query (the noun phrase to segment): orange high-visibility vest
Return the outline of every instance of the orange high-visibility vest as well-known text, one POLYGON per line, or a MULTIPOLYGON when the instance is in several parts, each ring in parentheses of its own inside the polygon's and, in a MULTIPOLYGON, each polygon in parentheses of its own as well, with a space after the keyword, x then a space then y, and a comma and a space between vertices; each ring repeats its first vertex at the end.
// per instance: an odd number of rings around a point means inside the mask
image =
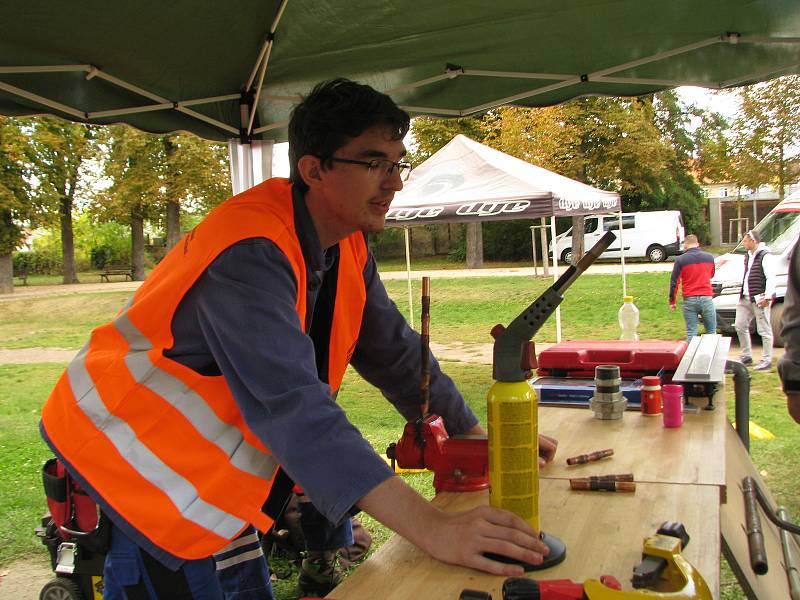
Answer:
MULTIPOLYGON (((73 466, 116 512, 155 545, 182 559, 206 558, 222 548, 251 522, 264 532, 273 524, 270 518, 261 512, 278 465, 267 448, 247 426, 223 376, 204 376, 162 355, 173 343, 171 323, 179 303, 208 265, 224 250, 244 238, 263 237, 273 241, 287 257, 293 269, 297 286, 296 311, 305 328, 307 281, 306 267, 294 224, 291 185, 287 180, 271 179, 231 199, 216 208, 163 259, 115 320, 94 330, 89 341, 64 372, 43 409, 42 422, 47 437, 67 463, 73 466)), ((363 234, 356 233, 341 241, 337 288, 329 351, 329 384, 334 391, 339 387, 359 334, 366 293, 363 272, 368 254, 363 234)))

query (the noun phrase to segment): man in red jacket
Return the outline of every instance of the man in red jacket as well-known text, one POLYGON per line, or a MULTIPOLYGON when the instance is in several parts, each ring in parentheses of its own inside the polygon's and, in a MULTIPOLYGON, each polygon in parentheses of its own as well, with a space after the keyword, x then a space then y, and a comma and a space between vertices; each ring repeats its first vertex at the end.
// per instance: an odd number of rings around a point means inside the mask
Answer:
POLYGON ((716 314, 712 300, 712 289, 710 281, 715 271, 714 258, 711 254, 700 249, 697 235, 690 234, 685 237, 684 244, 685 252, 676 258, 672 273, 669 294, 669 302, 672 311, 676 310, 676 295, 679 282, 682 288, 683 300, 683 312, 686 325, 687 341, 698 335, 698 314, 702 319, 707 333, 716 333, 716 314))

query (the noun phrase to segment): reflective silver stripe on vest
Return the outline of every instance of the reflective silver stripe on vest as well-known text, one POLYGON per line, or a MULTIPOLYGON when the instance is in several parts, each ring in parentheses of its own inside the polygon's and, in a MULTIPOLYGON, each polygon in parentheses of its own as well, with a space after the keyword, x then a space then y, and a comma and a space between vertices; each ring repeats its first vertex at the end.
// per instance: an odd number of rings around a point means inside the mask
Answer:
POLYGON ((67 368, 67 374, 73 394, 81 409, 99 430, 103 431, 115 447, 126 460, 133 465, 137 472, 169 497, 184 518, 226 539, 231 539, 245 526, 245 522, 238 518, 225 512, 201 499, 193 485, 163 462, 138 440, 135 433, 127 423, 108 412, 96 389, 86 368, 85 361, 88 348, 88 343, 67 368))
POLYGON ((238 429, 220 420, 202 397, 188 387, 179 379, 155 366, 147 353, 153 347, 150 342, 128 318, 124 312, 114 320, 114 325, 131 347, 124 361, 136 381, 166 401, 184 416, 203 437, 220 448, 229 457, 232 464, 243 471, 257 477, 270 480, 279 465, 272 455, 261 452, 246 441, 238 429))

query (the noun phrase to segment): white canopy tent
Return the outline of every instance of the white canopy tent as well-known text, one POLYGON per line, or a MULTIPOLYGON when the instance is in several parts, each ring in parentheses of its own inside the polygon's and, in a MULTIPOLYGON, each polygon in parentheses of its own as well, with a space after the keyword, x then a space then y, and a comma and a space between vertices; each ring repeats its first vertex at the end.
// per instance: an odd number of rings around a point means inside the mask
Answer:
MULTIPOLYGON (((618 193, 604 191, 536 166, 475 141, 463 135, 457 135, 451 141, 414 170, 402 190, 396 194, 387 216, 387 226, 406 226, 406 257, 410 308, 412 304, 408 225, 447 223, 461 223, 529 218, 550 217, 551 238, 555 239, 555 217, 617 212, 622 212, 618 193)), ((560 311, 557 311, 556 323, 557 339, 561 338, 560 311)), ((558 277, 557 256, 553 255, 554 278, 558 277)), ((625 288, 624 256, 623 258, 623 288, 625 288)), ((410 316, 413 323, 413 308, 410 316)))

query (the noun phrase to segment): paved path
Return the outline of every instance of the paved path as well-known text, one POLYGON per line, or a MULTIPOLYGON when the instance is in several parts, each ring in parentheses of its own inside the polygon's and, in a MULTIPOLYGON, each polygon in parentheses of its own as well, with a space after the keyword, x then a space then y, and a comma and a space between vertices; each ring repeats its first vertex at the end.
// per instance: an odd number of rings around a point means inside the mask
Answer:
MULTIPOLYGON (((442 343, 431 341, 430 346, 431 350, 436 357, 441 360, 490 365, 492 361, 493 347, 491 343, 473 343, 457 342, 442 343)), ((62 363, 67 363, 73 358, 77 351, 72 349, 48 348, 0 349, 0 364, 62 363)), ((738 355, 738 342, 733 340, 729 357, 735 359, 738 355)), ((537 354, 550 347, 551 343, 537 342, 536 347, 537 354)), ((773 359, 775 363, 783 354, 783 348, 775 347, 773 351, 773 359)), ((754 347, 758 347, 759 343, 754 343, 754 347)))
MULTIPOLYGON (((136 290, 142 282, 123 281, 125 282, 65 284, 26 286, 16 286, 12 294, 0 295, 0 303, 25 298, 34 298, 52 295, 62 295, 82 293, 104 293, 136 290)), ((411 270, 411 278, 417 280, 424 276, 428 276, 432 279, 509 276, 531 277, 544 275, 543 268, 523 267, 503 268, 423 270, 411 270)), ((672 270, 672 262, 663 263, 632 263, 625 266, 626 273, 657 272, 668 272, 672 270)), ((603 263, 593 265, 588 269, 587 274, 621 274, 620 264, 603 263)), ((382 280, 386 281, 404 279, 408 277, 406 271, 387 271, 380 274, 382 280)), ((559 267, 559 273, 563 273, 565 267, 559 267)), ((549 276, 552 277, 552 269, 549 276)))

